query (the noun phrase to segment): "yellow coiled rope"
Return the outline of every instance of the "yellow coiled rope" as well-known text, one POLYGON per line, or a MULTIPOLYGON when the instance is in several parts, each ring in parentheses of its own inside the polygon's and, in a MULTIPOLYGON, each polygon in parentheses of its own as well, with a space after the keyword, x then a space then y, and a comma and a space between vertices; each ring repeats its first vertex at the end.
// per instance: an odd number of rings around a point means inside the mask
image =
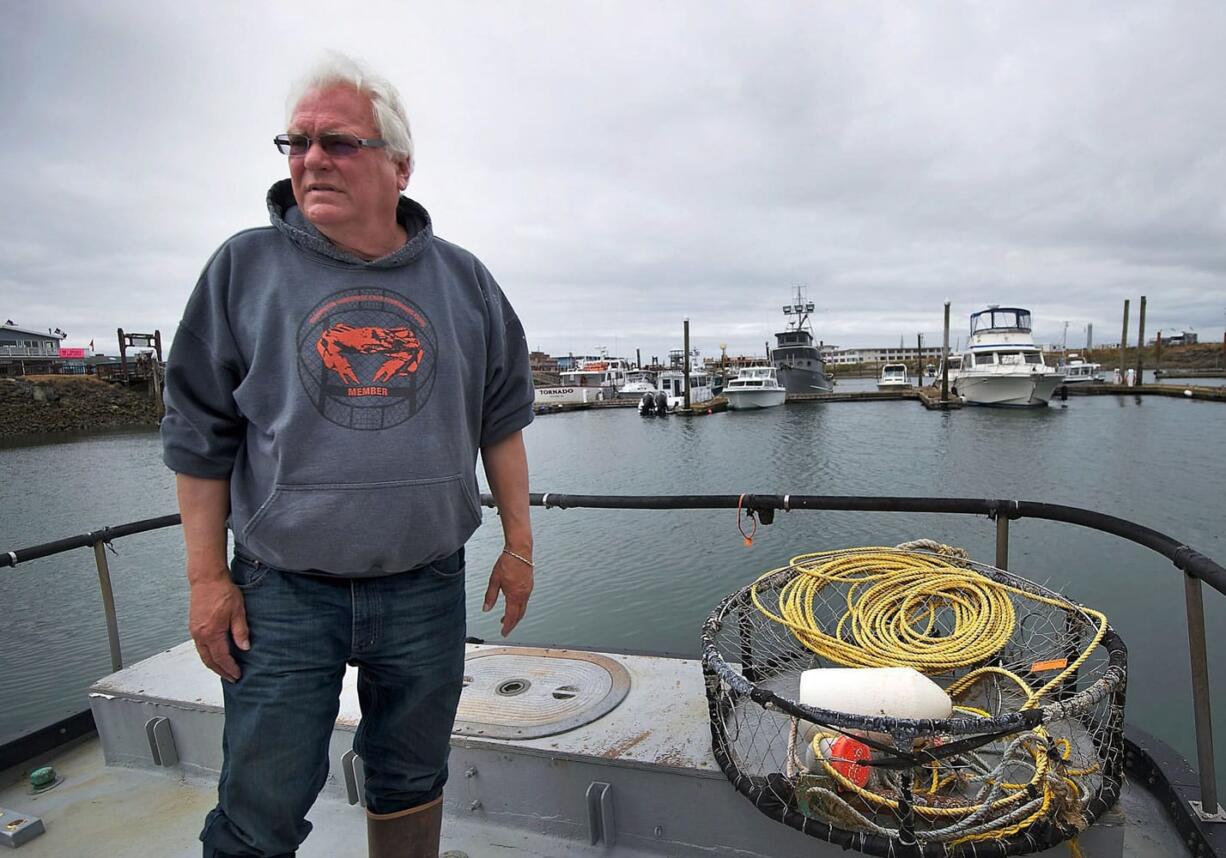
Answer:
MULTIPOLYGON (((803 554, 791 559, 788 571, 793 575, 780 587, 773 609, 764 604, 758 589, 775 585, 781 570, 765 573, 751 587, 752 602, 763 615, 788 628, 803 646, 835 663, 851 667, 910 667, 930 675, 982 664, 1000 652, 1013 636, 1016 625, 1015 597, 1075 611, 1094 620, 1095 632, 1082 652, 1037 691, 1018 674, 999 666, 982 666, 965 674, 945 690, 956 702, 982 680, 998 674, 1020 689, 1026 710, 1041 705, 1043 697, 1081 667, 1106 634, 1107 620, 1101 613, 996 581, 950 560, 966 553, 940 545, 943 556, 881 547, 803 554), (845 586, 845 609, 832 630, 823 629, 813 610, 824 589, 833 585, 845 586), (947 611, 953 619, 938 623, 940 612, 947 611)), ((992 839, 1015 834, 1048 815, 1057 792, 1081 792, 1073 778, 1097 771, 1097 767, 1052 772, 1047 747, 1053 741, 1044 726, 1035 727, 1024 747, 1034 762, 1030 782, 1000 784, 1006 794, 987 805, 994 812, 1029 801, 1031 796, 1042 798, 1037 809, 1016 822, 950 841, 956 843, 992 839)), ((874 806, 897 810, 898 802, 853 783, 820 756, 820 741, 836 734, 819 732, 812 740, 813 751, 829 777, 874 806)), ((982 805, 950 806, 914 805, 915 813, 933 819, 964 817, 984 810, 982 805)), ((930 785, 917 791, 931 795, 954 779, 932 764, 930 785)), ((1060 738, 1054 742, 1060 763, 1070 760, 1069 741, 1060 738)), ((986 712, 966 706, 955 707, 963 714, 987 716, 986 712)))
MULTIPOLYGON (((877 547, 854 550, 808 553, 790 559, 791 578, 781 587, 773 610, 764 604, 758 589, 767 581, 773 581, 780 570, 765 573, 750 587, 754 607, 771 620, 788 628, 806 648, 836 663, 851 667, 910 667, 931 675, 980 664, 998 653, 1012 637, 1017 622, 1012 596, 1070 610, 1068 603, 996 581, 938 555, 877 547), (831 633, 823 629, 812 608, 823 589, 833 584, 846 585, 845 610, 831 633), (938 614, 945 608, 953 615, 951 628, 938 627, 938 614)), ((1027 709, 1040 705, 1043 696, 1075 672, 1107 633, 1106 616, 1089 608, 1077 609, 1095 621, 1096 630, 1088 644, 1075 659, 1036 692, 1017 675, 996 667, 1024 690, 1027 709)), ((972 671, 957 683, 967 688, 979 679, 979 671, 972 671)))

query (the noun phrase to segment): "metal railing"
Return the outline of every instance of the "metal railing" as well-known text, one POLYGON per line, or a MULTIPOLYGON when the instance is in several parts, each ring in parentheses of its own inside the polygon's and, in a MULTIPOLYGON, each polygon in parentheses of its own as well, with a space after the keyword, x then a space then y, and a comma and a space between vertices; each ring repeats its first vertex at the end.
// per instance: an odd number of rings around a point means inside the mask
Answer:
MULTIPOLYGON (((1226 822, 1226 812, 1219 806, 1216 781, 1202 583, 1226 595, 1226 568, 1183 543, 1153 529, 1116 517, 1075 507, 1027 501, 993 499, 794 495, 687 495, 625 496, 531 493, 530 505, 547 508, 626 509, 634 510, 739 509, 745 514, 755 516, 764 526, 773 523, 775 511, 807 510, 985 515, 995 523, 995 565, 1004 571, 1008 569, 1010 521, 1025 517, 1077 525, 1132 541, 1164 556, 1183 574, 1184 580, 1198 766, 1200 802, 1189 802, 1198 818, 1207 822, 1226 822)), ((170 515, 106 528, 52 542, 0 553, 0 568, 85 547, 93 548, 106 621, 112 666, 117 672, 123 665, 114 599, 105 549, 115 539, 181 524, 180 515, 170 515)), ((482 494, 482 505, 495 507, 492 495, 482 494)))

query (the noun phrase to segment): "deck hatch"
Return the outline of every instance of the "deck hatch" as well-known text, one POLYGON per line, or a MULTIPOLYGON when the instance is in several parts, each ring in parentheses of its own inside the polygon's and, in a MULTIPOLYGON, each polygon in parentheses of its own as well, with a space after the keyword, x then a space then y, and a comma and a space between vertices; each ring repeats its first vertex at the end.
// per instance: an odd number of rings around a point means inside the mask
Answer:
POLYGON ((589 723, 612 711, 628 695, 630 675, 620 663, 601 654, 557 649, 506 647, 471 652, 466 659, 464 684, 453 733, 464 736, 506 739, 532 739, 563 733, 589 723))

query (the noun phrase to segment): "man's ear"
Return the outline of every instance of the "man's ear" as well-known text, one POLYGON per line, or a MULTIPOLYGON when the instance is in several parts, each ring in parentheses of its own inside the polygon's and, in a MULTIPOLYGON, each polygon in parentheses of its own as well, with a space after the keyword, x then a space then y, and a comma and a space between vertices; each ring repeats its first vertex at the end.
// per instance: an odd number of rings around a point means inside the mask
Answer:
POLYGON ((403 192, 408 186, 410 175, 410 163, 408 158, 396 162, 396 167, 399 189, 403 192))

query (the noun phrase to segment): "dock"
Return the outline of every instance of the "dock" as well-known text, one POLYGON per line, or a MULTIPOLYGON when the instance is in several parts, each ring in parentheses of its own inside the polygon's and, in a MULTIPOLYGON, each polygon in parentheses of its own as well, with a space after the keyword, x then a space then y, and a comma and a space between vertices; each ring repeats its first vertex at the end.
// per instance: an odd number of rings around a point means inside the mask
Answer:
MULTIPOLYGON (((1121 396, 1162 396, 1221 402, 1226 402, 1226 387, 1218 387, 1170 384, 1140 384, 1132 386, 1109 384, 1076 384, 1062 388, 1070 396, 1116 395, 1121 396)), ((1054 400, 1063 400, 1063 396, 1061 390, 1057 390, 1054 400)))
MULTIPOLYGON (((1218 387, 1163 384, 1146 384, 1129 387, 1111 384, 1074 384, 1059 388, 1051 401, 1060 402, 1068 397, 1087 396, 1164 396, 1207 401, 1226 402, 1226 386, 1218 387)), ((932 386, 891 391, 856 391, 808 394, 788 394, 786 404, 889 401, 917 401, 929 410, 955 410, 965 407, 957 398, 941 401, 939 388, 932 386)), ((534 406, 534 414, 546 414, 595 409, 624 408, 637 408, 638 399, 614 399, 580 403, 553 403, 534 406)), ((727 400, 721 396, 687 409, 679 408, 671 414, 682 416, 700 416, 729 410, 727 400)))
POLYGON ((789 394, 786 399, 786 403, 876 401, 917 401, 930 410, 951 410, 963 407, 963 403, 955 397, 942 401, 940 397, 940 389, 935 387, 913 388, 899 390, 839 392, 812 394, 789 394))
POLYGON ((1218 368, 1158 368, 1154 373, 1157 378, 1171 377, 1176 378, 1226 378, 1226 369, 1218 368))

